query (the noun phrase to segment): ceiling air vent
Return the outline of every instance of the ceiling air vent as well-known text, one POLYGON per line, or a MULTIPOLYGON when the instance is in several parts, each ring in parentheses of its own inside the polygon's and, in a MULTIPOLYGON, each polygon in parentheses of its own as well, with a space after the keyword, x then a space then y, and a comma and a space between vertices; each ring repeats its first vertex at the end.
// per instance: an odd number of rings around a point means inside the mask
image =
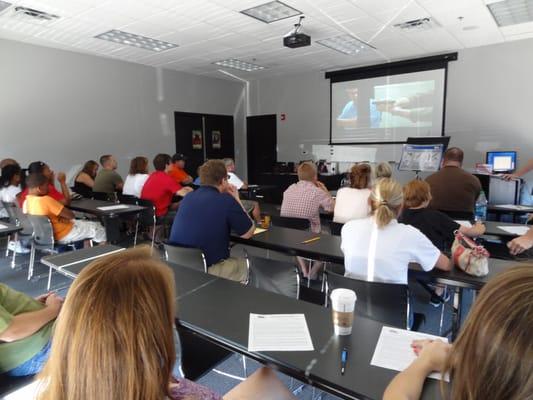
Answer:
POLYGON ((30 8, 20 6, 16 6, 18 7, 15 7, 15 15, 29 17, 42 21, 49 21, 61 18, 57 15, 52 14, 38 10, 30 8))
POLYGON ((425 17, 396 24, 392 25, 396 28, 404 30, 426 30, 438 27, 440 25, 436 21, 428 17, 425 17))

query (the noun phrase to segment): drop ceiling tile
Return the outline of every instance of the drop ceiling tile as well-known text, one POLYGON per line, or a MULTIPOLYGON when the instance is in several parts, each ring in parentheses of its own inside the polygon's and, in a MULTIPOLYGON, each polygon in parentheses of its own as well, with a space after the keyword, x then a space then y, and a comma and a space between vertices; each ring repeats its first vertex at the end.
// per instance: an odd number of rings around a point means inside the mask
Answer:
POLYGON ((164 35, 168 35, 174 32, 174 30, 165 26, 161 26, 153 24, 143 21, 139 21, 123 26, 121 29, 127 32, 152 38, 158 38, 164 35))
POLYGON ((98 8, 92 8, 85 12, 79 14, 76 18, 89 22, 101 23, 104 24, 111 25, 118 29, 125 25, 135 22, 135 19, 115 12, 112 12, 102 7, 98 8))

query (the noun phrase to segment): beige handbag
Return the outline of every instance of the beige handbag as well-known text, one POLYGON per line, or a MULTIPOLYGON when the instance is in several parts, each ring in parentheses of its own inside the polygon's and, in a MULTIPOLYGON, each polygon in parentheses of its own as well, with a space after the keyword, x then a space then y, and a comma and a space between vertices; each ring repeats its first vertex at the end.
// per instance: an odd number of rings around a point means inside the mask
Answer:
POLYGON ((455 239, 452 245, 452 255, 454 264, 466 273, 470 275, 481 277, 487 275, 489 271, 488 264, 488 258, 490 257, 490 253, 482 246, 478 244, 470 238, 458 231, 454 231, 455 239))

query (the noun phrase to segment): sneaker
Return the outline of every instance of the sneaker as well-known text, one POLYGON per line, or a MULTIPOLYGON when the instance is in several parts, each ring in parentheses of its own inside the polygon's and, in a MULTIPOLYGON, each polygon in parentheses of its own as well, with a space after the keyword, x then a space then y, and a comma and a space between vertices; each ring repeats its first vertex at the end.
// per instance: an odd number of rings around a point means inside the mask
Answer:
POLYGON ((430 304, 434 307, 439 307, 442 303, 440 299, 441 298, 443 299, 445 303, 449 301, 451 297, 450 293, 446 287, 444 291, 440 297, 435 294, 432 294, 430 300, 430 304))
POLYGON ((10 241, 8 244, 8 250, 16 252, 18 254, 28 254, 30 251, 31 250, 24 247, 23 247, 19 241, 15 242, 16 241, 10 241))

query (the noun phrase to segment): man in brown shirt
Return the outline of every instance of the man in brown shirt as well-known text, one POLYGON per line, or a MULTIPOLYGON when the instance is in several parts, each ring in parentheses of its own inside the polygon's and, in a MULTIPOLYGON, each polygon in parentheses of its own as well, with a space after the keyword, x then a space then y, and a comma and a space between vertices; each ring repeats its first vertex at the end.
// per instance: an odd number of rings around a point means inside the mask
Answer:
POLYGON ((462 150, 456 147, 452 147, 445 152, 441 169, 437 172, 429 176, 426 180, 431 189, 432 200, 430 204, 431 208, 444 212, 453 218, 468 219, 473 219, 475 204, 482 188, 478 178, 462 169, 462 165, 464 154, 462 150))

